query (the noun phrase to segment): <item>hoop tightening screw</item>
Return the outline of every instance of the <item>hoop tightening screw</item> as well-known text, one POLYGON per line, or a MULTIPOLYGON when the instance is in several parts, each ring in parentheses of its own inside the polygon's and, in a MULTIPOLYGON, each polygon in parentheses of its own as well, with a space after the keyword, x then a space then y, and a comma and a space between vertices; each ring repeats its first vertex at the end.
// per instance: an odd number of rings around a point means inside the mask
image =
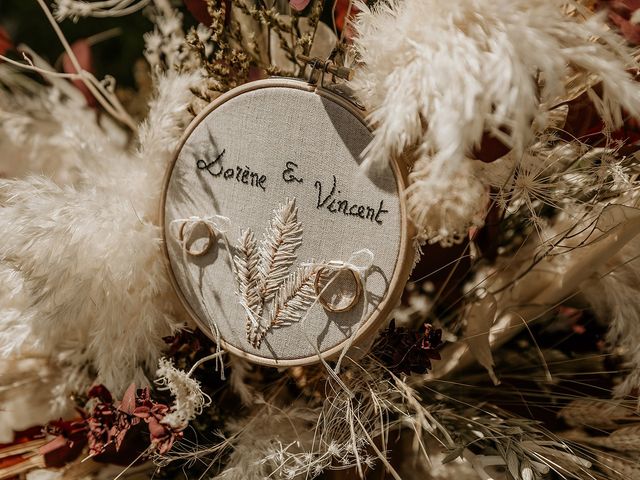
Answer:
POLYGON ((312 58, 302 54, 298 54, 297 57, 300 61, 310 65, 312 69, 326 72, 345 80, 352 80, 354 75, 354 70, 350 68, 336 65, 331 60, 323 60, 317 57, 312 58))

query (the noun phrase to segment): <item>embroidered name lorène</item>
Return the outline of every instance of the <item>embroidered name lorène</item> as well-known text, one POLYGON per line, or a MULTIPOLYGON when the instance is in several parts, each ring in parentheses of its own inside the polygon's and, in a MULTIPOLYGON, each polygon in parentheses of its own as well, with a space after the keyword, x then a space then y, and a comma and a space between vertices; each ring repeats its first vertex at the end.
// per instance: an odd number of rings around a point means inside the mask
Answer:
POLYGON ((242 167, 237 165, 235 167, 225 168, 223 164, 223 158, 226 150, 223 150, 213 161, 209 162, 201 159, 197 161, 197 168, 201 170, 206 170, 214 177, 221 177, 226 180, 230 180, 234 179, 238 182, 247 185, 260 188, 265 192, 267 176, 253 171, 247 166, 242 167))
POLYGON ((389 211, 384 208, 384 202, 382 199, 377 209, 369 206, 352 203, 344 199, 339 199, 336 195, 342 193, 337 188, 337 179, 333 174, 333 184, 331 189, 328 193, 323 187, 322 182, 318 181, 314 182, 314 187, 318 190, 317 209, 325 208, 332 213, 342 213, 346 215, 354 216, 376 222, 377 224, 382 225, 383 221, 382 216, 389 211))

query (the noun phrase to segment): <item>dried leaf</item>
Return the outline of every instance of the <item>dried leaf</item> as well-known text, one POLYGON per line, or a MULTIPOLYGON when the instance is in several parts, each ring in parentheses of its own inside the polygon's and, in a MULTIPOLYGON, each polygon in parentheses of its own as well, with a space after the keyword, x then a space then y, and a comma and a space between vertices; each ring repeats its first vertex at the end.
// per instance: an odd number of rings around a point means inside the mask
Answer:
POLYGON ((334 23, 338 31, 342 32, 346 25, 347 30, 345 32, 344 36, 348 39, 352 38, 353 34, 353 28, 351 28, 351 22, 353 17, 360 11, 354 0, 336 0, 334 23))
MULTIPOLYGON (((85 39, 82 39, 75 42, 70 46, 78 62, 81 69, 89 72, 93 72, 93 63, 91 49, 89 42, 85 39)), ((93 106, 97 104, 96 100, 86 85, 82 80, 77 79, 72 82, 83 94, 85 96, 88 105, 93 106)), ((74 74, 79 73, 68 54, 66 52, 62 58, 62 64, 64 72, 74 74)))
POLYGON ((522 462, 520 472, 520 476, 522 480, 533 480, 536 478, 535 477, 532 466, 529 462, 525 460, 525 461, 522 462))
POLYGON ((209 27, 212 23, 212 19, 208 11, 207 4, 206 0, 182 0, 187 9, 196 20, 200 23, 209 27))
POLYGON ((596 228, 603 232, 607 233, 619 226, 633 220, 637 220, 640 216, 640 209, 619 204, 611 204, 604 208, 597 221, 596 228))
POLYGON ((507 466, 510 473, 515 480, 521 480, 519 465, 520 467, 520 462, 518 456, 515 452, 511 450, 507 455, 507 466))
POLYGON ((466 341, 471 352, 481 365, 486 368, 492 380, 496 385, 500 383, 495 374, 493 369, 494 363, 491 351, 489 336, 490 336, 490 331, 495 319, 497 308, 497 304, 495 299, 492 295, 488 294, 483 299, 469 306, 467 317, 466 341))
POLYGON ((4 55, 7 51, 14 47, 7 32, 4 28, 0 26, 0 55, 4 55))
POLYGON ((464 447, 463 446, 459 446, 459 447, 453 449, 448 452, 442 460, 440 463, 445 464, 449 463, 458 458, 461 457, 464 451, 464 447))
POLYGON ((133 382, 127 389, 124 394, 121 402, 118 408, 119 410, 129 414, 132 414, 136 407, 136 386, 133 382))

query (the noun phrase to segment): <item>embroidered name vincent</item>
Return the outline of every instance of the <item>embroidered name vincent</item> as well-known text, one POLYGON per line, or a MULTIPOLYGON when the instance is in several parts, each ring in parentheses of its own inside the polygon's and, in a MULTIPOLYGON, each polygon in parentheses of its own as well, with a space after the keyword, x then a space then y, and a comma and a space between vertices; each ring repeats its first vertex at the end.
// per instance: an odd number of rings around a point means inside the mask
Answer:
POLYGON ((389 211, 384 208, 384 201, 382 200, 377 208, 369 206, 351 203, 347 200, 339 199, 335 196, 341 193, 337 188, 337 181, 335 175, 333 177, 333 184, 331 189, 328 193, 323 188, 322 182, 316 181, 313 185, 318 191, 317 209, 325 208, 332 213, 343 213, 344 215, 355 216, 363 219, 367 219, 382 226, 383 222, 382 216, 389 211))

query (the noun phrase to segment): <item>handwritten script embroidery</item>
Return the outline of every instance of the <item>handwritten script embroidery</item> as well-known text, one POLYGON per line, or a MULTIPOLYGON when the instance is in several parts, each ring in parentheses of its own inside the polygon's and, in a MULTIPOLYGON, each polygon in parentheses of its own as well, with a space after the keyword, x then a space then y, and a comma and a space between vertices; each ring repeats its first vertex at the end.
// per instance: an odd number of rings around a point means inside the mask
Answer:
POLYGON ((337 181, 334 174, 332 188, 328 193, 324 190, 325 195, 323 198, 323 187, 322 182, 318 181, 314 182, 314 186, 318 191, 318 198, 316 207, 319 209, 325 208, 332 213, 342 213, 345 215, 355 216, 363 219, 367 219, 380 225, 383 225, 383 219, 380 217, 389 211, 384 208, 384 201, 381 200, 378 207, 374 208, 370 206, 360 205, 352 203, 344 199, 338 199, 336 195, 342 193, 337 188, 337 181))
MULTIPOLYGON (((325 210, 333 214, 338 214, 368 220, 379 225, 383 224, 385 214, 390 212, 384 206, 384 200, 381 200, 377 206, 363 205, 338 197, 343 193, 337 187, 337 176, 332 175, 333 183, 329 192, 320 180, 314 181, 314 187, 317 191, 317 197, 316 208, 325 210)), ((248 166, 241 166, 237 165, 233 168, 225 168, 223 162, 226 148, 212 161, 198 159, 196 163, 198 170, 207 171, 211 176, 228 180, 234 180, 239 183, 259 188, 266 192, 267 176, 254 171, 248 166)), ((282 179, 287 183, 293 183, 304 184, 304 179, 297 175, 298 164, 292 161, 287 161, 282 172, 282 179)))
POLYGON ((284 181, 288 183, 293 182, 303 183, 303 179, 295 176, 294 173, 298 166, 295 162, 290 161, 286 162, 286 167, 282 174, 284 181))
POLYGON ((260 188, 266 192, 266 176, 253 171, 247 166, 242 167, 237 165, 233 168, 225 168, 223 164, 223 158, 226 150, 224 150, 212 161, 208 163, 200 158, 197 162, 197 168, 201 170, 206 170, 214 177, 218 177, 222 176, 225 180, 230 180, 234 179, 238 182, 247 185, 260 188))

